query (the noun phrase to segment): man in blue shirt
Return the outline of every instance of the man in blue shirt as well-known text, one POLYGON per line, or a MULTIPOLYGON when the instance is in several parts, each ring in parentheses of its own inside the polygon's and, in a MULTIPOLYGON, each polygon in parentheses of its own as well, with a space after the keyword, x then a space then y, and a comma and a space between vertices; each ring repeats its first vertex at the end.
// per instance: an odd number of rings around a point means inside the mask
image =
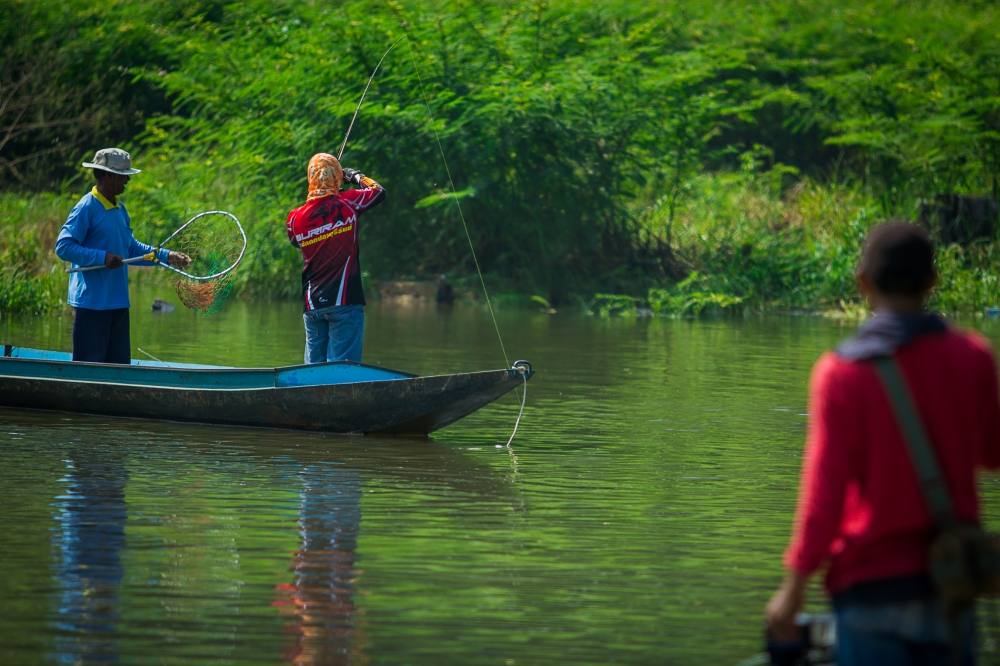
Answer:
MULTIPOLYGON (((141 171, 132 167, 130 155, 126 151, 116 148, 98 150, 92 162, 84 162, 83 166, 93 169, 96 184, 90 192, 83 196, 71 211, 57 238, 55 252, 61 259, 71 262, 75 267, 102 265, 101 269, 70 273, 68 302, 75 310, 73 333, 73 361, 130 364, 131 350, 129 332, 129 303, 127 265, 123 264, 124 259, 142 256, 155 251, 158 262, 184 267, 190 263, 190 258, 185 254, 151 246, 136 240, 132 234, 130 217, 123 203, 118 200, 131 176, 141 171)), ((151 265, 155 262, 144 261, 137 264, 151 265)))

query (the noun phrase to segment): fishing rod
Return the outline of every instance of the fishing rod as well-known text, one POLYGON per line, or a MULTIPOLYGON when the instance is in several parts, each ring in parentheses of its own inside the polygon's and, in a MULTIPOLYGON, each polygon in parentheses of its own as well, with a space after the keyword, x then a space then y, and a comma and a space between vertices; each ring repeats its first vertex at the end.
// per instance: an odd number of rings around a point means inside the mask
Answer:
POLYGON ((377 73, 386 57, 393 49, 400 42, 408 36, 404 34, 390 45, 381 57, 372 72, 363 91, 355 110, 337 154, 336 156, 339 163, 344 151, 354 124, 366 95, 377 73))
MULTIPOLYGON (((483 290, 486 303, 499 339, 500 347, 506 363, 510 363, 481 269, 459 199, 454 181, 438 134, 432 125, 431 129, 434 135, 436 144, 446 172, 453 199, 463 226, 469 246, 483 290)), ((337 160, 340 160, 366 95, 375 77, 387 55, 402 41, 408 36, 404 34, 393 42, 382 55, 372 72, 362 93, 337 154, 337 160)), ((429 117, 433 119, 433 114, 422 77, 411 49, 410 57, 412 66, 417 77, 423 102, 429 117)))
MULTIPOLYGON (((505 363, 510 364, 497 319, 493 308, 464 213, 461 206, 454 181, 443 148, 440 137, 432 124, 431 129, 434 135, 436 144, 445 169, 452 193, 452 198, 457 209, 483 290, 486 304, 496 331, 505 363)), ((370 76, 362 93, 337 154, 337 160, 340 160, 366 95, 377 73, 386 57, 408 35, 404 34, 389 46, 378 61, 370 76)), ((523 361, 516 361, 512 367, 519 372, 524 381, 521 406, 513 431, 505 446, 510 451, 516 466, 516 459, 510 446, 516 434, 525 407, 527 379, 531 375, 530 365, 523 361)), ((417 77, 423 102, 429 117, 433 119, 433 114, 421 74, 411 49, 410 60, 417 77)))

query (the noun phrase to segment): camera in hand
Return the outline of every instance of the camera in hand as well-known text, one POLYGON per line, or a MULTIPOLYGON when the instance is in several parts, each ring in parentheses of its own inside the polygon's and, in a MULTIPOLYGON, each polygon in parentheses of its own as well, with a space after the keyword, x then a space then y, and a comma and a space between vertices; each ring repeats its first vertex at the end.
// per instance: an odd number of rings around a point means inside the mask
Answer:
POLYGON ((797 639, 789 641, 778 641, 767 634, 766 639, 766 647, 772 666, 833 666, 835 659, 836 626, 833 614, 817 614, 801 613, 796 617, 797 639))

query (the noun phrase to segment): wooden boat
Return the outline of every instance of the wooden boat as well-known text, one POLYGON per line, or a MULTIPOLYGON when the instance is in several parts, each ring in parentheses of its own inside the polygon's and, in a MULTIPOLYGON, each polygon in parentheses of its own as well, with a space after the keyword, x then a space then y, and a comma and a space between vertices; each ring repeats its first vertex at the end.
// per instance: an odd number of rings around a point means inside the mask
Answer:
POLYGON ((523 384, 534 374, 528 361, 516 361, 510 369, 432 376, 420 376, 347 361, 276 368, 244 368, 137 360, 128 365, 72 362, 71 354, 4 345, 0 365, 0 405, 109 415, 248 426, 304 429, 346 433, 373 432, 424 435, 450 424, 523 384))

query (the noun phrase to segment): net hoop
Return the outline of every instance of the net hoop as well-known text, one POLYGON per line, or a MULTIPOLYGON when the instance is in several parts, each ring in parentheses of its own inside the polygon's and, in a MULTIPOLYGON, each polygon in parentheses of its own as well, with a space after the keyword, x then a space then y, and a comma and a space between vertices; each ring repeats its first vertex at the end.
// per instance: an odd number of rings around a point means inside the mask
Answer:
POLYGON ((232 220, 240 234, 242 245, 238 256, 234 262, 226 268, 210 275, 200 276, 191 274, 166 262, 159 262, 162 266, 189 279, 197 281, 206 281, 219 278, 233 271, 241 262, 247 247, 247 239, 244 229, 235 215, 226 211, 218 210, 213 210, 200 213, 194 216, 168 236, 165 240, 160 243, 159 248, 163 248, 172 239, 193 223, 202 217, 210 215, 223 215, 232 220))

